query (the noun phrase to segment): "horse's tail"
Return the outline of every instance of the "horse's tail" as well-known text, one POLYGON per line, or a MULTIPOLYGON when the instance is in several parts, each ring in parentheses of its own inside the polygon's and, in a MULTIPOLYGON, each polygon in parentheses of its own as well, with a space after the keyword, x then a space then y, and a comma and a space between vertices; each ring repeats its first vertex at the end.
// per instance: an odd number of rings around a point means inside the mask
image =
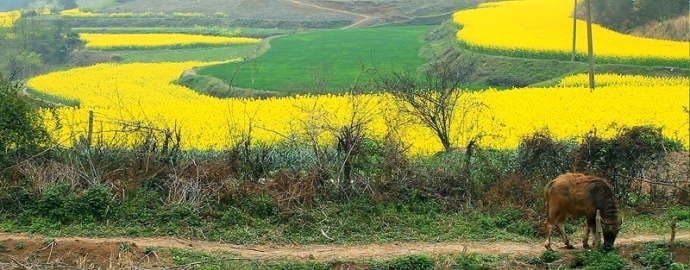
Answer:
POLYGON ((551 189, 554 184, 554 181, 550 181, 545 187, 544 191, 544 195, 546 207, 546 217, 548 221, 549 211, 549 194, 551 189))

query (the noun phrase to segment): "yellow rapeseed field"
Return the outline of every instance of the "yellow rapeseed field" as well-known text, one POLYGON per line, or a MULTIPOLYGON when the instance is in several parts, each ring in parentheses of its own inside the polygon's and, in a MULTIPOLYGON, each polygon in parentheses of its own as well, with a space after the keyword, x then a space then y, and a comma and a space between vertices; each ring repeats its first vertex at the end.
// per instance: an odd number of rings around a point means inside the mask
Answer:
POLYGON ((4 27, 2 26, 8 27, 13 25, 14 21, 20 17, 20 12, 15 10, 15 11, 0 12, 0 27, 4 27))
POLYGON ((103 50, 152 48, 171 47, 175 48, 182 47, 190 47, 206 45, 221 45, 244 44, 251 44, 260 42, 261 40, 256 38, 238 37, 230 37, 210 36, 186 34, 105 34, 84 33, 80 34, 81 39, 85 40, 87 49, 103 50))
MULTIPOLYGON (((332 142, 331 128, 343 125, 351 118, 353 109, 371 118, 366 130, 374 137, 380 137, 389 131, 391 123, 402 122, 399 115, 390 111, 394 106, 387 95, 301 96, 260 100, 234 99, 223 100, 197 94, 191 90, 171 83, 186 69, 207 64, 199 62, 171 63, 102 64, 52 73, 31 79, 28 83, 29 87, 51 95, 80 101, 80 108, 59 108, 56 112, 61 120, 61 127, 53 131, 54 136, 65 145, 70 145, 87 131, 88 110, 94 110, 96 117, 95 129, 102 143, 131 143, 132 138, 123 139, 122 134, 113 132, 122 129, 122 122, 139 122, 161 128, 181 127, 183 146, 187 149, 222 149, 250 131, 256 142, 274 143, 296 135, 312 134, 324 143, 332 142)), ((470 134, 484 134, 480 142, 483 146, 503 149, 516 147, 521 137, 546 128, 558 139, 576 138, 594 130, 602 137, 613 136, 617 127, 649 124, 664 127, 665 136, 680 139, 688 147, 688 115, 683 111, 688 102, 688 79, 682 78, 667 79, 636 76, 605 75, 598 78, 604 84, 592 93, 586 85, 587 77, 582 74, 564 79, 563 84, 557 87, 516 89, 503 91, 493 90, 466 94, 463 98, 485 103, 488 108, 472 118, 471 124, 455 129, 470 134)), ((441 150, 441 146, 429 130, 417 125, 400 126, 399 134, 403 134, 403 141, 412 145, 410 155, 425 155, 441 150)), ((454 134, 456 144, 466 144, 467 135, 454 134)))
MULTIPOLYGON (((464 26, 457 34, 458 38, 470 46, 490 50, 497 50, 508 55, 519 56, 523 55, 533 57, 540 54, 559 53, 566 56, 570 54, 572 47, 572 13, 573 5, 572 1, 557 0, 526 0, 522 1, 507 1, 486 3, 475 9, 456 12, 453 17, 455 22, 464 26)), ((631 58, 635 61, 651 64, 665 64, 668 60, 674 63, 679 62, 687 63, 688 55, 688 46, 686 42, 659 40, 631 36, 622 34, 594 25, 593 29, 594 47, 595 56, 611 62, 625 62, 631 58)), ((577 49, 580 55, 586 55, 587 51, 586 25, 584 21, 578 20, 577 49)))

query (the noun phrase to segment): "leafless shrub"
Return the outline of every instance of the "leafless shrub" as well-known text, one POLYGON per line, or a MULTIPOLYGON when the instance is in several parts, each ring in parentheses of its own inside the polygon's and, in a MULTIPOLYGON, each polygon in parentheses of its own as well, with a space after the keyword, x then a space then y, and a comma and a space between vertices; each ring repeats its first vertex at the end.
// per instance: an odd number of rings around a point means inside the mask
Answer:
POLYGON ((39 193, 45 188, 60 183, 69 183, 70 187, 73 189, 80 186, 79 179, 81 179, 81 175, 74 167, 55 161, 48 161, 44 164, 29 161, 27 162, 23 162, 19 167, 19 171, 31 182, 33 186, 37 188, 39 193))

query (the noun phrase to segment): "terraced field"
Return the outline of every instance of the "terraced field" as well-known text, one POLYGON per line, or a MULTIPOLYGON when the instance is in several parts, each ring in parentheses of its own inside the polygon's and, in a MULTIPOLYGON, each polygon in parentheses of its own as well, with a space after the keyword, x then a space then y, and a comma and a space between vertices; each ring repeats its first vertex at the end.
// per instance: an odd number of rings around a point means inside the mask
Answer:
POLYGON ((423 63, 424 59, 417 55, 423 44, 420 40, 429 28, 425 26, 334 30, 300 34, 277 38, 271 41, 271 49, 257 58, 243 62, 222 64, 201 69, 198 73, 219 78, 231 85, 242 88, 248 88, 289 93, 308 93, 312 92, 341 93, 347 90, 359 80, 366 81, 363 76, 368 68, 377 68, 386 70, 395 69, 415 69, 423 63))

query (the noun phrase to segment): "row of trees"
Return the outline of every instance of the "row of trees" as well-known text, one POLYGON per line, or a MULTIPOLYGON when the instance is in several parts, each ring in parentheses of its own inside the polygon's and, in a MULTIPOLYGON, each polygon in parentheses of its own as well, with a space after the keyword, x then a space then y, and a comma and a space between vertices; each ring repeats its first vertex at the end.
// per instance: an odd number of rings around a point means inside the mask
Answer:
POLYGON ((74 0, 11 0, 5 1, 0 1, 0 11, 19 10, 27 11, 35 9, 37 7, 47 7, 51 9, 51 11, 58 11, 64 9, 69 9, 77 7, 77 2, 74 0))
POLYGON ((6 32, 0 36, 0 45, 3 49, 0 53, 0 72, 7 74, 15 74, 15 78, 26 78, 46 70, 45 68, 61 64, 67 62, 71 53, 81 45, 79 38, 78 33, 72 32, 64 20, 46 20, 35 17, 22 17, 15 22, 12 27, 4 29, 0 28, 0 32, 6 32))

